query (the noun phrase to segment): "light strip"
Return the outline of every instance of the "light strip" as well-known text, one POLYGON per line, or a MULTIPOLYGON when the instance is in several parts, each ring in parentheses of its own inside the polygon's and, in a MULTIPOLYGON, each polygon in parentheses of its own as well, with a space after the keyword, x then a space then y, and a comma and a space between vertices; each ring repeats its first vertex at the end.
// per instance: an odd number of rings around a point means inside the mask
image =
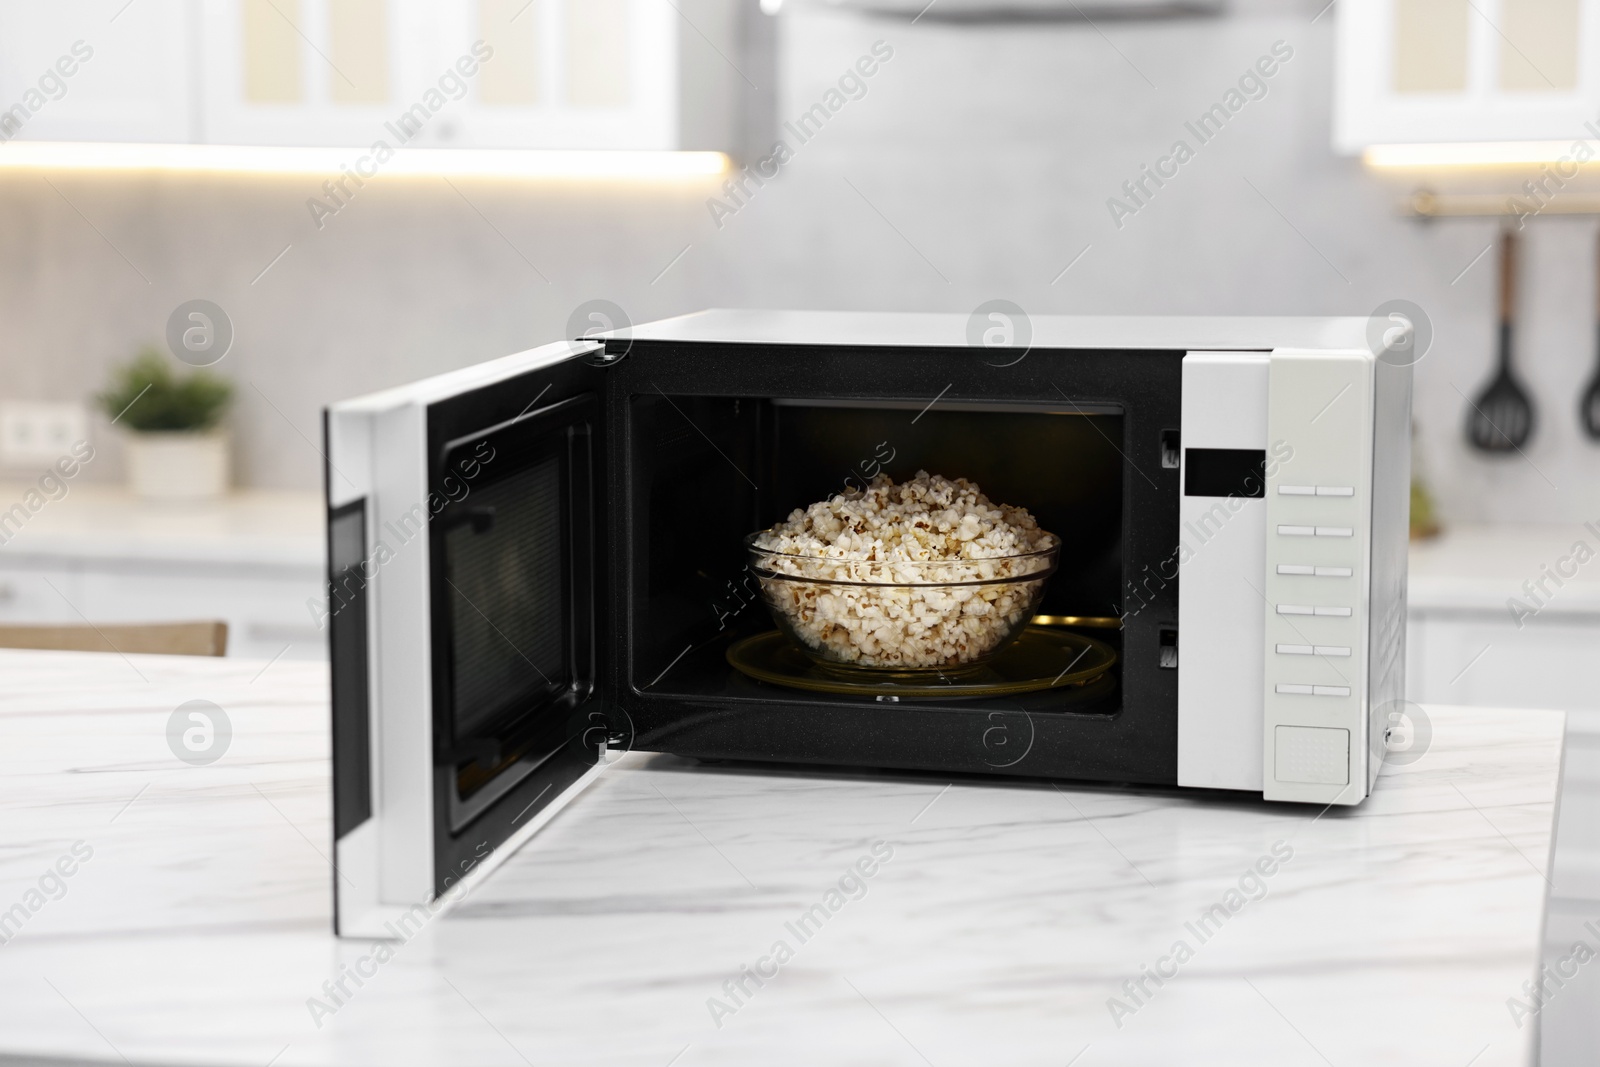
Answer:
POLYGON ((1472 167, 1528 166, 1573 159, 1573 141, 1528 141, 1513 142, 1390 144, 1369 146, 1364 152, 1363 158, 1368 167, 1383 168, 1472 167))
POLYGON ((0 144, 0 169, 103 170, 244 174, 303 174, 335 176, 367 157, 362 171, 375 170, 375 175, 452 176, 569 180, 653 181, 716 178, 729 170, 729 158, 721 152, 689 151, 562 150, 399 148, 388 161, 377 163, 364 148, 12 141, 0 144))

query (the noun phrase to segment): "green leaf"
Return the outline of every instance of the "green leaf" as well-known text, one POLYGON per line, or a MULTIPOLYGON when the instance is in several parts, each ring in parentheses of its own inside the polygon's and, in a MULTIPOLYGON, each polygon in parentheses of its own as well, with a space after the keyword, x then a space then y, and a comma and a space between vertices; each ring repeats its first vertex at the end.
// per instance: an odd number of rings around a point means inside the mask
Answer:
POLYGON ((233 399, 232 383, 201 369, 182 377, 174 373, 171 360, 152 347, 145 347, 131 361, 114 370, 109 388, 95 398, 107 416, 135 431, 201 431, 211 429, 219 423, 233 399))

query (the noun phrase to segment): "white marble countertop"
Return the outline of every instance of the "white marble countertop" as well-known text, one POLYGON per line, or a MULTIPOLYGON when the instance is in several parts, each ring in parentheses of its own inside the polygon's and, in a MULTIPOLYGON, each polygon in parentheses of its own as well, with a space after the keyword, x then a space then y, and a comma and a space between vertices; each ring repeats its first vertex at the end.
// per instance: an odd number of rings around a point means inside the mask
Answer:
MULTIPOLYGON (((72 483, 64 497, 46 501, 0 549, 0 564, 7 560, 56 561, 75 563, 192 563, 284 568, 321 574, 325 550, 325 515, 320 493, 239 489, 212 503, 164 503, 139 500, 123 487, 72 483)), ((0 511, 25 498, 32 485, 0 483, 0 511)))
POLYGON ((1485 612, 1506 618, 1508 598, 1517 597, 1534 606, 1522 584, 1544 580, 1543 611, 1555 615, 1600 615, 1600 520, 1598 516, 1593 531, 1583 524, 1557 525, 1472 525, 1451 527, 1435 539, 1411 544, 1407 598, 1412 612, 1447 611, 1485 612), (1574 547, 1582 541, 1590 557, 1581 563, 1574 547), (1560 584, 1545 575, 1559 569, 1560 584))
POLYGON ((1536 968, 1562 732, 1559 713, 1432 708, 1432 747, 1413 765, 1389 768, 1362 807, 1330 810, 1154 792, 723 766, 634 753, 624 757, 455 911, 433 921, 380 965, 373 944, 331 937, 325 668, 318 664, 0 652, 0 906, 39 904, 0 951, 0 1062, 254 1065, 348 1064, 863 1065, 1056 1064, 1490 1065, 1527 1064, 1534 1025, 1515 1026, 1507 1006, 1536 968), (226 755, 207 767, 186 766, 167 747, 171 711, 192 698, 224 707, 234 731, 226 755), (790 927, 878 843, 880 863, 804 942, 790 927), (724 989, 784 941, 794 953, 765 984, 736 1000, 724 989), (1184 942, 1194 955, 1138 1002, 1123 987, 1184 942), (352 967, 371 973, 331 1015, 314 1021, 308 1002, 352 967), (90 850, 56 898, 27 895, 77 841, 90 850), (1273 869, 1259 901, 1231 896, 1258 862, 1273 869), (1191 927, 1209 907, 1238 903, 1203 941, 1191 927), (1137 1010, 1114 1021, 1110 997, 1137 1010), (714 1020, 712 997, 735 1009, 714 1020))

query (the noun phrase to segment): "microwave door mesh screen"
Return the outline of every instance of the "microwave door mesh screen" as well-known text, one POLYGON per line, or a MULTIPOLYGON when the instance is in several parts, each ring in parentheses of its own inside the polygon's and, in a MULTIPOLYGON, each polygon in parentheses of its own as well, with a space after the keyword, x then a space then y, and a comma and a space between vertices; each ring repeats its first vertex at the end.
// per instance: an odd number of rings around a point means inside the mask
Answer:
POLYGON ((530 700, 562 690, 570 683, 565 576, 567 572, 559 456, 552 455, 511 476, 473 491, 473 505, 494 515, 489 524, 464 523, 449 531, 445 539, 450 602, 454 733, 458 744, 529 708, 530 700))

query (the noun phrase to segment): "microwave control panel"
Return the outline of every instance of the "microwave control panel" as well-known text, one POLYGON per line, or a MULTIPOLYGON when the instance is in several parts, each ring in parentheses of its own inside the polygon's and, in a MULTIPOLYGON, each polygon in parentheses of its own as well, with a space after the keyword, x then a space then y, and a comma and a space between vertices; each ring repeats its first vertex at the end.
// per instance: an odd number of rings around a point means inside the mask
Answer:
POLYGON ((1268 375, 1264 603, 1264 679, 1263 794, 1267 799, 1354 804, 1368 793, 1369 714, 1368 658, 1370 621, 1369 578, 1372 551, 1374 360, 1367 352, 1273 352, 1268 375))

